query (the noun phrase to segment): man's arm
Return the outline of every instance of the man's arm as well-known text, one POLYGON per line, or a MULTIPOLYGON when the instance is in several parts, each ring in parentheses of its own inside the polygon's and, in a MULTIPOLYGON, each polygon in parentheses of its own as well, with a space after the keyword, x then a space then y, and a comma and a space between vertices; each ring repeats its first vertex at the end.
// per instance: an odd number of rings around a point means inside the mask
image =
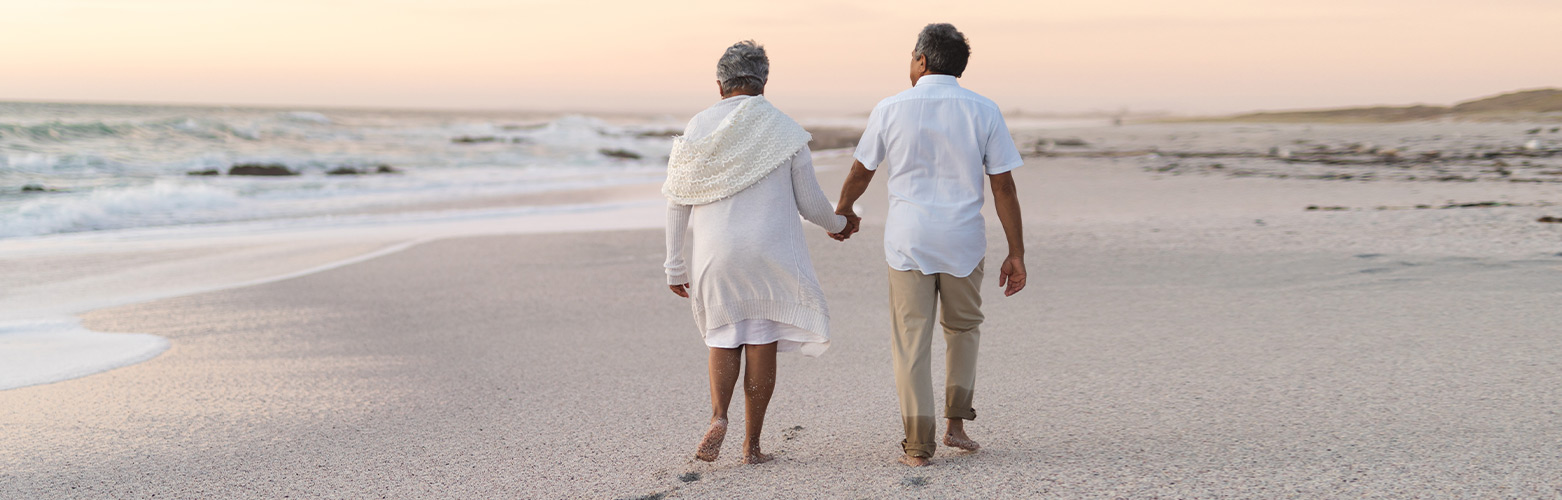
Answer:
POLYGON ((989 176, 994 199, 994 207, 1000 220, 1008 242, 1008 254, 1001 266, 999 285, 1005 287, 1005 296, 1011 296, 1024 288, 1026 281, 1026 270, 1024 264, 1024 247, 1021 217, 1021 210, 1011 172, 1004 172, 989 176))
POLYGON ((859 161, 854 160, 851 170, 843 184, 842 190, 835 213, 848 217, 847 227, 840 233, 831 235, 839 240, 844 240, 859 230, 860 217, 855 214, 852 208, 855 203, 865 191, 873 178, 875 171, 867 168, 859 161))

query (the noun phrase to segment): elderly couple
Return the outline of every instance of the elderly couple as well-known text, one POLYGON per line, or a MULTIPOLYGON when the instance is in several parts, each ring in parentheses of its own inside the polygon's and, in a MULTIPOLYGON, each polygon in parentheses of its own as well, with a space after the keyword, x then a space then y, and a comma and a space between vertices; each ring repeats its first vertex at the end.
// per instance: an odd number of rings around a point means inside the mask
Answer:
POLYGON ((772 458, 759 447, 763 418, 774 388, 777 351, 819 356, 829 345, 827 306, 809 257, 798 215, 844 241, 857 231, 861 219, 851 209, 880 167, 888 169, 889 207, 884 226, 893 337, 893 363, 905 434, 900 461, 909 466, 927 466, 935 448, 934 396, 930 364, 935 311, 942 315, 947 361, 944 445, 971 451, 980 448, 965 432, 963 422, 977 416, 972 406, 981 313, 980 285, 984 275, 985 238, 983 176, 990 180, 995 206, 1010 247, 996 282, 1008 296, 1024 289, 1026 276, 1019 204, 1010 171, 1023 163, 996 104, 957 84, 971 52, 965 37, 950 24, 931 24, 920 32, 910 62, 911 88, 880 102, 871 114, 836 206, 832 208, 816 180, 808 146, 810 134, 763 98, 769 63, 763 48, 748 40, 729 47, 716 65, 721 101, 695 116, 673 146, 664 193, 669 198, 665 269, 672 292, 691 300, 695 322, 709 348, 709 374, 713 417, 695 455, 699 460, 715 461, 726 434, 728 409, 744 357, 745 432, 742 463, 764 463, 772 458))

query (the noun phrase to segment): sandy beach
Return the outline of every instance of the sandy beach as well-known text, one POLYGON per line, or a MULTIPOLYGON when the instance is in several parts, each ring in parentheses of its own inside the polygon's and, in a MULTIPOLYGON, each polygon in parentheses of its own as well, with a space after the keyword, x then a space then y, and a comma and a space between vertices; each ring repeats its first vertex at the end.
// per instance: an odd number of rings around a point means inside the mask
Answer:
MULTIPOLYGON (((885 196, 882 177, 864 198, 864 231, 840 244, 810 226, 808 243, 832 313, 832 349, 818 360, 783 355, 763 445, 779 459, 763 466, 737 465, 738 425, 714 465, 691 459, 709 413, 704 349, 685 303, 662 286, 663 235, 659 228, 431 237, 402 251, 292 279, 97 310, 81 317, 92 331, 150 333, 170 339, 171 348, 153 360, 78 379, 0 392, 0 498, 414 498, 886 498, 1536 498, 1562 495, 1562 388, 1556 304, 1562 284, 1562 225, 1535 222, 1562 213, 1554 183, 1318 180, 1159 169, 1141 158, 1031 156, 1016 175, 1025 209, 1030 288, 1010 299, 989 282, 976 403, 981 417, 966 427, 984 449, 960 454, 940 447, 931 468, 910 469, 895 463, 901 431, 892 380, 882 230, 885 196), (1466 208, 1376 209, 1486 202, 1499 204, 1466 208)), ((1171 130, 1210 132, 1209 126, 1157 125, 1104 131, 1088 140, 1132 142, 1171 130)), ((842 178, 842 157, 826 155, 820 178, 832 199, 842 178)), ((655 185, 612 188, 614 198, 655 199, 655 185)), ((1002 234, 988 208, 989 261, 1001 258, 1002 234)), ((357 254, 413 240, 404 236, 356 243, 357 254)), ((1055 132, 1016 132, 1025 144, 1055 132)))

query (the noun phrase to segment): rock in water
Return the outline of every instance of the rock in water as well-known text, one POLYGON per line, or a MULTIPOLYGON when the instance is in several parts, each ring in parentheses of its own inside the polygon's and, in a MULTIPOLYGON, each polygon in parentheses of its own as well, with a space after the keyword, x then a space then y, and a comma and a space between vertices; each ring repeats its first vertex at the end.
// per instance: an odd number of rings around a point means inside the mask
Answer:
POLYGON ((294 176, 299 174, 280 164, 238 164, 231 167, 227 174, 231 176, 294 176))
POLYGON ((22 186, 21 191, 24 192, 45 192, 49 190, 43 186, 38 184, 29 184, 22 186))
POLYGON ((663 130, 658 130, 644 131, 636 134, 636 137, 641 138, 672 138, 682 134, 682 130, 670 129, 663 130))
POLYGON ((401 171, 389 165, 384 164, 376 165, 375 173, 384 174, 392 174, 401 173, 401 171))
POLYGON ((630 151, 622 149, 607 149, 599 149, 599 153, 605 156, 623 159, 639 159, 643 157, 640 154, 630 151))
POLYGON ((325 172, 328 175, 358 175, 364 173, 355 168, 342 166, 325 172))
POLYGON ((186 175, 193 176, 215 176, 220 175, 220 171, 216 169, 204 169, 206 170, 188 171, 186 175))

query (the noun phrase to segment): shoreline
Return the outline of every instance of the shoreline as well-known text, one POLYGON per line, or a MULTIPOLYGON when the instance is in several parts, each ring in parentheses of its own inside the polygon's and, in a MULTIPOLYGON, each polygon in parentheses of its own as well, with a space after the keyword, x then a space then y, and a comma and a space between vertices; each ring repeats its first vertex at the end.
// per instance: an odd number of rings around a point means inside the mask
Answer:
POLYGON ((58 382, 89 376, 151 360, 171 347, 169 340, 149 334, 95 331, 81 326, 80 317, 97 310, 258 285, 301 277, 386 256, 429 241, 494 232, 513 234, 573 230, 598 231, 646 226, 648 210, 642 201, 651 184, 637 184, 521 196, 485 198, 463 206, 416 206, 390 213, 391 223, 349 223, 343 228, 300 226, 296 220, 239 222, 196 227, 144 228, 86 234, 65 234, 0 242, 0 253, 19 260, 9 273, 0 267, 0 282, 14 284, 13 292, 0 296, 0 391, 58 382), (191 247, 182 267, 177 260, 125 265, 105 262, 123 255, 126 240, 148 248, 148 256, 170 253, 169 243, 191 247), (27 275, 28 267, 96 268, 95 275, 73 276, 54 283, 27 275), (144 292, 145 280, 161 280, 191 272, 206 272, 203 279, 144 292), (236 273, 221 268, 229 266, 255 266, 254 258, 270 259, 271 265, 236 273), (258 237, 241 228, 275 226, 271 234, 258 237), (356 236, 328 235, 329 243, 316 241, 322 234, 346 231, 356 236), (96 253, 81 248, 83 241, 106 247, 96 253), (568 196, 586 199, 587 205, 571 205, 568 196), (93 292, 117 288, 121 292, 94 296, 93 292), (60 260, 61 250, 78 258, 60 260), (511 209, 519 200, 532 203, 511 209))

